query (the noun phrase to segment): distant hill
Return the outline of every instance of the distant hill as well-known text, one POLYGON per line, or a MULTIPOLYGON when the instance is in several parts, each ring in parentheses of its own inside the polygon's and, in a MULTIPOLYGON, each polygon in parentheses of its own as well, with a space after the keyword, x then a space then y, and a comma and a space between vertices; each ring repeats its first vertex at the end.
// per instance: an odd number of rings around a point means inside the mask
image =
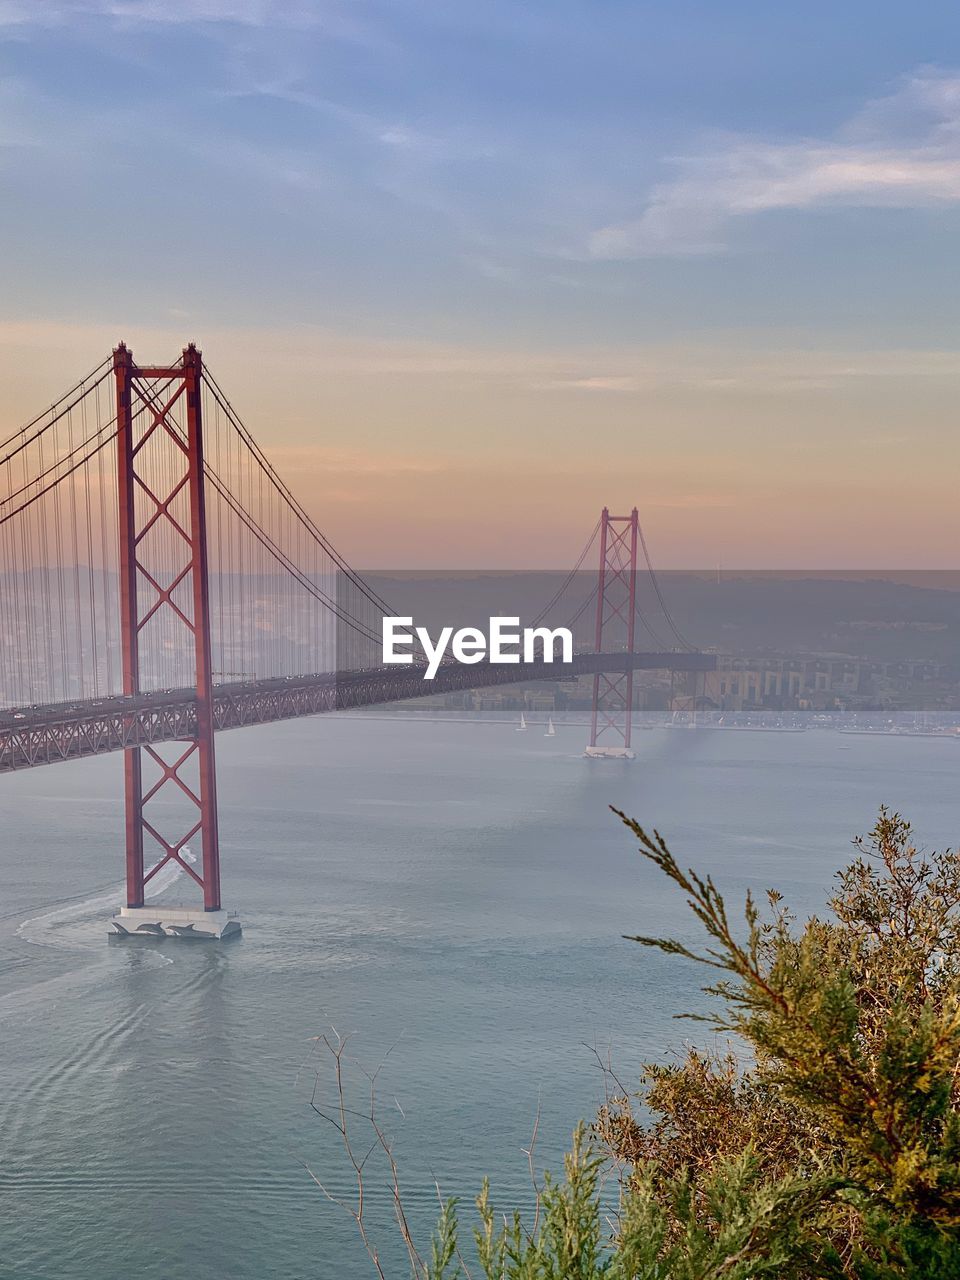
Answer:
MULTIPOLYGON (((960 574, 945 572, 878 574, 724 572, 719 582, 715 572, 671 571, 658 575, 662 593, 679 631, 695 646, 731 652, 834 652, 887 661, 909 658, 933 661, 960 669, 960 574)), ((559 573, 427 571, 415 573, 373 573, 367 578, 399 612, 410 612, 425 626, 484 624, 491 614, 518 615, 527 623, 554 594, 567 576, 559 573)), ((593 633, 595 608, 590 602, 597 574, 581 571, 563 594, 563 606, 548 616, 554 626, 567 621, 580 605, 584 606, 575 628, 578 639, 587 642, 593 633)), ((637 648, 673 648, 677 642, 662 614, 648 575, 638 574, 638 602, 655 635, 638 627, 637 648)))
POLYGON ((942 588, 876 578, 724 576, 719 583, 715 579, 677 573, 662 575, 662 590, 680 630, 701 646, 735 650, 828 651, 885 660, 920 658, 960 667, 960 593, 951 586, 942 588))

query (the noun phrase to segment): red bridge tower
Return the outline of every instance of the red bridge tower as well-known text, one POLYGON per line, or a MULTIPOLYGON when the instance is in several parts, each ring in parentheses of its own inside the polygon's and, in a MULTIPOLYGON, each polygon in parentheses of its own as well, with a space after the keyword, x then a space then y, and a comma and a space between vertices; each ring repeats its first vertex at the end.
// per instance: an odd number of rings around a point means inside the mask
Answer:
POLYGON ((111 924, 117 934, 221 936, 239 931, 239 923, 221 911, 209 601, 201 397, 202 357, 193 344, 184 349, 181 361, 174 366, 137 366, 123 343, 113 352, 116 383, 121 632, 123 691, 128 697, 142 694, 142 639, 149 624, 192 651, 196 690, 195 719, 184 749, 177 746, 168 761, 153 744, 131 745, 125 749, 126 906, 111 924), (146 905, 146 886, 169 864, 177 864, 203 891, 203 910, 146 905), (179 799, 184 825, 164 834, 150 802, 159 796, 179 799), (145 791, 142 752, 159 772, 145 791), (199 872, 188 845, 198 837, 203 852, 199 872), (145 835, 147 846, 160 856, 145 870, 145 835))
MULTIPOLYGON (((596 620, 596 652, 624 651, 629 654, 634 653, 636 612, 636 576, 638 541, 638 512, 635 507, 629 516, 612 516, 605 507, 601 517, 600 540, 600 560, 596 620)), ((598 672, 594 676, 590 743, 585 753, 588 757, 632 759, 631 739, 633 692, 633 672, 632 667, 622 672, 598 672)))

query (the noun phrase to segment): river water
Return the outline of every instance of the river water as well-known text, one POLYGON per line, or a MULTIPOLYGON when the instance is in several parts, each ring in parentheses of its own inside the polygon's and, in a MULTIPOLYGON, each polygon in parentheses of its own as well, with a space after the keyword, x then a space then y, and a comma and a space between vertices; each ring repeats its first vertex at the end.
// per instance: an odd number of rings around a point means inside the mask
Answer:
MULTIPOLYGON (((372 1273, 349 1215, 326 1199, 309 1171, 335 1196, 350 1195, 350 1170, 325 1113, 337 1101, 330 1060, 314 1037, 351 1033, 344 1066, 357 1150, 367 1151, 365 1072, 377 1069, 378 1112, 394 1144, 406 1206, 419 1229, 433 1220, 438 1190, 470 1201, 487 1171, 500 1208, 530 1200, 526 1148, 540 1110, 536 1163, 556 1166, 576 1118, 591 1115, 604 1091, 596 1056, 611 1056, 622 1079, 636 1079, 640 1064, 711 1033, 673 1015, 704 1006, 692 966, 621 940, 632 931, 697 938, 681 898, 638 853, 608 807, 612 803, 664 832, 682 862, 712 873, 733 903, 751 888, 778 887, 801 913, 819 910, 855 833, 869 829, 881 801, 904 812, 929 847, 957 843, 959 742, 943 739, 775 733, 653 731, 638 733, 634 763, 583 761, 583 726, 560 725, 554 738, 501 723, 337 716, 296 721, 217 738, 225 904, 242 912, 244 937, 228 945, 106 943, 106 920, 121 896, 121 759, 114 755, 0 778, 0 1275, 42 1280, 186 1280, 363 1277, 372 1273)), ((388 1170, 372 1159, 367 1171, 369 1221, 393 1276, 408 1275, 390 1219, 388 1170)), ((163 889, 171 900, 190 900, 190 884, 180 878, 163 889)))

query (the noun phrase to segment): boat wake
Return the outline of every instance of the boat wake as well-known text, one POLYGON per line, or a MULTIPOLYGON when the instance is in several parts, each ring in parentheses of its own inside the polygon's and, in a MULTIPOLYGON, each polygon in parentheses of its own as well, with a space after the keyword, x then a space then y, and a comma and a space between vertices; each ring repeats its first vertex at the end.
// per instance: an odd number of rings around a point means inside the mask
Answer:
MULTIPOLYGON (((118 909, 124 894, 124 882, 120 881, 105 892, 80 900, 60 905, 23 921, 17 929, 17 936, 28 942, 38 945, 68 951, 101 949, 106 928, 105 917, 118 909)), ((172 860, 150 881, 145 897, 152 901, 174 884, 183 872, 181 866, 172 860)), ((186 862, 195 863, 197 859, 187 846, 181 852, 186 862)))

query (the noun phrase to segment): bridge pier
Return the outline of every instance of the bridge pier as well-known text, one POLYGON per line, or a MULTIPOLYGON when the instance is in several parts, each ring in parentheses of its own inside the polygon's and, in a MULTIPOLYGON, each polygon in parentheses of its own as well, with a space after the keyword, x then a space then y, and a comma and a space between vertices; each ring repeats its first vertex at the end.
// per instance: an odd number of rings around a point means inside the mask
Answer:
POLYGON ((236 913, 229 913, 223 910, 209 911, 203 909, 159 904, 155 906, 123 907, 110 923, 110 937, 148 939, 173 938, 196 941, 216 941, 239 937, 241 933, 241 923, 236 913))

